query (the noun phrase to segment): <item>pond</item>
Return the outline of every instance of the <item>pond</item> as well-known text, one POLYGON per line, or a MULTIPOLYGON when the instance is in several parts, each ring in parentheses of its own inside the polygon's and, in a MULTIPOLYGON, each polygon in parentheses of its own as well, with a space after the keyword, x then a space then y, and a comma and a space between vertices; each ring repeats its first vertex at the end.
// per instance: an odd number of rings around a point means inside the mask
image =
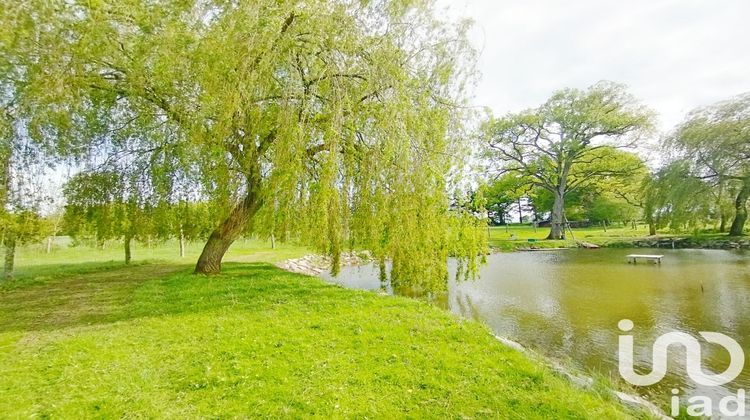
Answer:
MULTIPOLYGON (((683 399, 692 395, 705 395, 716 399, 740 389, 750 390, 750 253, 744 251, 686 250, 570 249, 572 250, 502 253, 490 255, 478 278, 472 281, 450 282, 447 295, 442 297, 442 305, 455 313, 484 322, 497 334, 519 342, 548 356, 566 361, 585 371, 600 373, 619 381, 618 352, 619 320, 631 319, 635 326, 631 332, 635 342, 634 360, 637 373, 651 372, 652 346, 657 337, 667 332, 680 331, 699 338, 699 331, 721 332, 736 340, 746 352, 745 369, 737 379, 721 387, 697 386, 686 374, 684 352, 671 345, 667 376, 654 386, 637 388, 638 393, 666 407, 675 387, 683 399), (651 253, 666 255, 661 265, 641 262, 635 265, 626 263, 625 255, 651 253)), ((352 288, 380 290, 377 267, 369 266, 343 268, 339 277, 324 276, 327 280, 352 288)), ((721 347, 702 342, 703 369, 707 372, 722 372, 729 365, 729 353, 721 347)))

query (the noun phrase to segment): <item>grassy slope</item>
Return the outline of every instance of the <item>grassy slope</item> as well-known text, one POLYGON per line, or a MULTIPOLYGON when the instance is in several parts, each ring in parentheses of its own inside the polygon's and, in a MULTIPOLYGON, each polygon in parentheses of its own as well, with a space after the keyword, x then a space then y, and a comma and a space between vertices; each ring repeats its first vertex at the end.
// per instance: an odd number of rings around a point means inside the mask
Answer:
POLYGON ((288 273, 264 263, 229 264, 221 276, 210 278, 191 275, 189 266, 166 263, 119 267, 113 264, 98 272, 95 265, 86 266, 83 274, 72 274, 72 264, 65 275, 28 277, 0 287, 0 414, 10 417, 46 416, 83 417, 157 416, 170 417, 301 416, 341 417, 394 417, 617 418, 632 416, 611 400, 578 390, 534 362, 495 341, 481 324, 460 320, 443 311, 414 300, 343 289, 309 277, 288 273))

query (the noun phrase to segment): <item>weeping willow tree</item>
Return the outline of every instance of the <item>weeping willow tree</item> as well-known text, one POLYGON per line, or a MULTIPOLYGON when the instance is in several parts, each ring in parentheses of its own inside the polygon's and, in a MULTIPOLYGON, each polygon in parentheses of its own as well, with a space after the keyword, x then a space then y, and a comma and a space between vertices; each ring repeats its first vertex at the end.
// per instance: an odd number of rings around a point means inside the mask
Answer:
POLYGON ((724 224, 726 195, 730 194, 734 202, 734 217, 729 232, 730 236, 739 236, 744 234, 744 227, 748 217, 747 203, 750 198, 750 93, 746 93, 724 101, 691 111, 684 122, 677 127, 668 140, 667 145, 681 157, 695 161, 693 175, 706 180, 711 180, 715 185, 716 206, 724 224))
POLYGON ((655 235, 657 228, 667 227, 672 231, 679 232, 689 230, 697 232, 710 221, 711 207, 711 185, 693 175, 695 170, 695 163, 687 160, 676 160, 669 163, 644 179, 641 189, 643 199, 642 204, 646 221, 649 225, 650 235, 655 235))
POLYGON ((473 266, 482 245, 472 215, 450 212, 451 171, 463 149, 461 119, 467 81, 471 80, 473 55, 465 40, 466 24, 447 24, 434 18, 431 1, 293 0, 224 1, 207 0, 41 1, 18 2, 3 13, 7 53, 16 55, 23 68, 22 106, 28 118, 28 134, 63 155, 102 162, 125 157, 149 161, 152 178, 166 185, 190 184, 223 209, 196 265, 196 273, 220 273, 222 257, 235 239, 251 225, 253 232, 282 239, 300 238, 332 256, 336 270, 341 251, 353 247, 370 249, 379 260, 392 259, 392 277, 428 285, 446 279, 446 259, 451 253, 473 266))
POLYGON ((9 279, 13 277, 14 271, 16 247, 39 240, 43 230, 43 224, 40 215, 41 204, 46 199, 41 182, 45 174, 46 155, 41 148, 24 135, 24 128, 17 101, 17 87, 14 81, 19 75, 11 57, 0 53, 0 244, 4 252, 2 278, 9 279))

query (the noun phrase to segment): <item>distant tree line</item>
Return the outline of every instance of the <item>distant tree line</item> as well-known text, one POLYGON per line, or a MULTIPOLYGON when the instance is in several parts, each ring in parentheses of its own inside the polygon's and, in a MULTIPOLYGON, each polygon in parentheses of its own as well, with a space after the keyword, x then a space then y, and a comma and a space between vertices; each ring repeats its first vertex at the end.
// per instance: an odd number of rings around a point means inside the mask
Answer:
POLYGON ((520 199, 524 198, 536 218, 550 219, 550 239, 564 238, 564 226, 570 220, 585 220, 601 224, 646 222, 652 236, 660 229, 685 232, 709 229, 735 236, 743 235, 748 215, 747 204, 750 194, 750 93, 690 112, 684 121, 669 133, 658 137, 661 160, 653 167, 648 167, 636 152, 649 136, 658 136, 652 129, 653 114, 642 106, 619 85, 608 82, 601 82, 585 90, 568 89, 557 92, 540 108, 491 119, 484 126, 485 156, 495 174, 481 188, 486 200, 489 217, 496 223, 506 223, 509 212, 518 212, 520 199))

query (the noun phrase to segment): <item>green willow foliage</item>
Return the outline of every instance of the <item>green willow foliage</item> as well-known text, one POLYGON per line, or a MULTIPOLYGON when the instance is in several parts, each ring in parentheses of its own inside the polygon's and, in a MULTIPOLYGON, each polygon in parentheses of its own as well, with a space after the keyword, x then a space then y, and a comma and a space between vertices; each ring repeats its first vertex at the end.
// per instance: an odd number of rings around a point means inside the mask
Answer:
POLYGON ((694 162, 691 174, 701 179, 713 181, 714 187, 710 189, 715 198, 715 212, 720 213, 722 220, 725 216, 724 202, 728 193, 734 204, 734 218, 728 233, 738 236, 743 234, 748 215, 747 203, 750 198, 750 93, 746 93, 724 101, 691 111, 684 122, 680 124, 667 140, 666 145, 670 151, 677 154, 678 158, 687 159, 694 162))
POLYGON ((702 228, 708 223, 711 212, 711 186, 699 178, 693 175, 694 163, 687 160, 677 160, 667 164, 649 177, 643 184, 643 196, 645 216, 648 223, 656 229, 667 227, 672 231, 697 231, 702 228))
MULTIPOLYGON (((449 212, 450 172, 467 148, 461 128, 465 89, 472 76, 473 52, 465 41, 466 24, 448 25, 433 18, 431 1, 401 1, 259 0, 255 1, 181 0, 66 1, 35 0, 16 3, 2 12, 2 49, 20 66, 21 105, 28 119, 28 133, 56 153, 99 167, 113 161, 146 161, 153 191, 193 190, 195 198, 221 204, 216 227, 203 253, 218 254, 218 263, 229 244, 251 224, 253 232, 282 239, 300 239, 335 257, 348 248, 370 249, 378 259, 393 259, 392 277, 426 287, 445 283, 447 257, 455 254, 474 268, 477 255, 484 251, 484 237, 475 233, 479 220, 469 213, 449 212)), ((215 261, 208 262, 201 272, 219 271, 215 261)))

